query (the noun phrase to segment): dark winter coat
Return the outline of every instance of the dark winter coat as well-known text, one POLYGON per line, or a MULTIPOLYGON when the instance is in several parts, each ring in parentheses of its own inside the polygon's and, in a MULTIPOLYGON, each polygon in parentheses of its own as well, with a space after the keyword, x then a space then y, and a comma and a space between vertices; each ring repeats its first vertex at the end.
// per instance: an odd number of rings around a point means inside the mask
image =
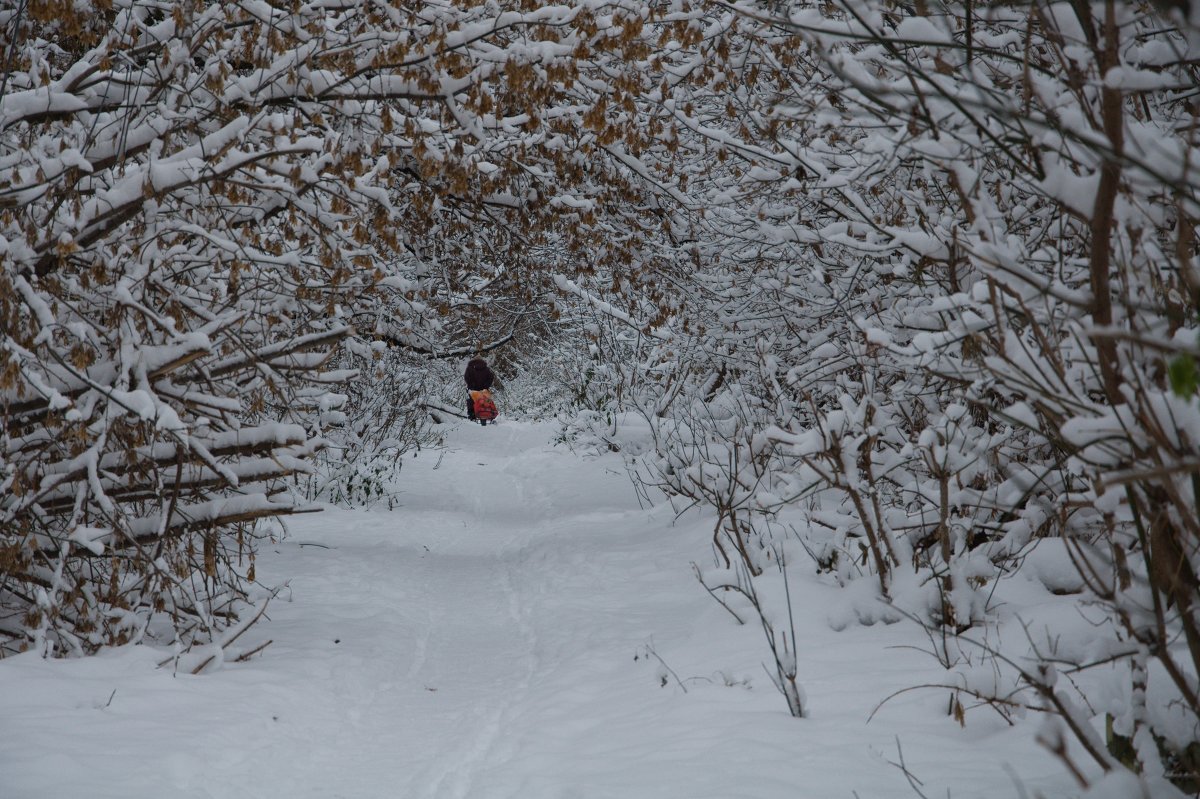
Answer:
POLYGON ((464 376, 468 390, 475 391, 490 389, 494 381, 494 376, 484 360, 477 358, 471 360, 467 365, 464 376))

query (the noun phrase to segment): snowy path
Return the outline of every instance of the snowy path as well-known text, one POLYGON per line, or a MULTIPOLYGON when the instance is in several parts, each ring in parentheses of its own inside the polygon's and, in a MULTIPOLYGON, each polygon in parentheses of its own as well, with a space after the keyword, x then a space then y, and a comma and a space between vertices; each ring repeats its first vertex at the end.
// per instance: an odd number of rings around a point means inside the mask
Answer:
POLYGON ((896 735, 903 735, 906 762, 924 779, 929 796, 978 797, 1017 796, 1005 764, 1017 764, 1024 780, 1060 796, 1067 783, 1031 744, 983 717, 963 730, 945 718, 945 695, 905 694, 868 725, 867 717, 883 695, 937 676, 929 657, 894 645, 922 643, 901 626, 832 632, 826 616, 837 591, 816 581, 796 588, 800 603, 809 610, 801 675, 814 706, 811 719, 791 720, 764 674, 761 631, 736 625, 696 584, 688 561, 702 556, 711 521, 675 523, 669 508, 640 509, 618 458, 582 459, 547 444, 553 427, 512 423, 452 430, 445 454, 425 452, 403 467, 401 506, 392 512, 332 510, 291 520, 289 537, 262 550, 258 572, 267 583, 290 582, 252 635, 273 642, 258 658, 198 678, 154 668, 159 652, 134 646, 83 661, 47 662, 24 656, 0 662, 0 799, 44 799, 56 797, 334 799, 746 799, 915 796, 894 767, 896 735), (675 673, 669 675, 644 649, 650 643, 675 673))

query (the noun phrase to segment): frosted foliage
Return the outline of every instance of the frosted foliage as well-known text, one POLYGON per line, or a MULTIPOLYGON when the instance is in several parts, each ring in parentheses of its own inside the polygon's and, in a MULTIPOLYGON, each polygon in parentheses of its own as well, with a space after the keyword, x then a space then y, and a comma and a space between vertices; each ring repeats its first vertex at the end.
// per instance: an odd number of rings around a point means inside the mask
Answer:
MULTIPOLYGON (((862 621, 915 619, 940 634, 971 636, 1011 678, 1017 694, 971 687, 967 692, 999 706, 1050 710, 1091 769, 1164 769, 1182 787, 1200 774, 1200 607, 1200 495, 1195 476, 1200 458, 1200 275, 1195 230, 1200 208, 1200 148, 1195 132, 1196 30, 1143 4, 1104 3, 974 7, 943 3, 914 8, 889 2, 746 3, 695 6, 695 80, 671 85, 661 105, 685 158, 695 268, 661 275, 675 286, 638 343, 643 369, 623 387, 653 429, 654 453, 636 461, 645 484, 718 510, 710 571, 701 580, 719 598, 739 593, 761 619, 790 710, 801 713, 785 678, 794 661, 788 627, 787 574, 811 562, 842 585, 866 581, 887 610, 861 608, 862 621), (992 602, 998 582, 1014 578, 1044 543, 1052 540, 1075 578, 1053 577, 1090 607, 1092 645, 1072 653, 1073 682, 1054 686, 1037 665, 1053 659, 1060 628, 1001 646, 985 634, 1001 608, 992 602), (1130 704, 1097 687, 1114 662, 1124 671, 1124 691, 1147 699, 1130 704)), ((970 684, 968 661, 946 656, 946 667, 970 684)))
MULTIPOLYGON (((38 9, 6 18, 6 29, 20 32, 0 103, 0 313, 4 328, 0 389, 6 411, 3 441, 2 559, 9 578, 0 589, 0 631, 11 646, 70 653, 158 634, 181 643, 211 636, 233 619, 252 579, 255 520, 294 509, 271 485, 280 478, 308 470, 322 416, 331 410, 324 385, 340 377, 323 369, 331 347, 350 331, 335 306, 373 280, 349 268, 351 255, 365 252, 345 211, 373 204, 364 184, 334 179, 358 147, 331 147, 327 129, 302 117, 321 108, 296 102, 295 78, 269 66, 284 53, 254 25, 233 25, 243 13, 235 4, 179 7, 168 17, 148 3, 89 9, 78 4, 66 16, 43 20, 38 9), (261 66, 234 69, 235 52, 261 66)), ((345 141, 363 140, 347 125, 345 141)))
POLYGON ((396 384, 394 431, 362 430, 366 384, 347 390, 356 369, 379 366, 359 350, 334 362, 340 343, 352 336, 400 348, 409 356, 451 357, 522 336, 530 316, 548 303, 548 278, 513 271, 531 261, 564 263, 587 249, 595 264, 625 261, 641 244, 637 236, 613 237, 597 220, 622 217, 631 232, 642 224, 626 207, 637 172, 623 162, 640 144, 598 98, 641 87, 646 44, 635 4, 583 2, 542 8, 526 3, 400 8, 370 2, 285 8, 254 2, 118 2, 17 5, 0 12, 7 66, 0 90, 0 399, 4 406, 0 478, 0 648, 74 654, 151 635, 187 644, 214 636, 252 593, 255 521, 297 509, 278 481, 305 482, 315 453, 333 439, 342 451, 414 446, 422 435, 413 393, 396 384), (603 234, 609 243, 603 254, 591 245, 603 234))
POLYGON ((624 451, 642 489, 715 511, 710 556, 695 565, 702 586, 732 614, 762 630, 770 678, 795 717, 808 713, 792 576, 812 568, 849 597, 834 626, 908 620, 927 628, 961 722, 977 699, 1007 718, 1044 710, 1043 744, 1095 795, 1125 783, 1194 786, 1200 778, 1200 399, 1200 309, 1197 30, 1172 3, 899 4, 888 0, 603 2, 295 5, 121 2, 0 12, 15 43, 0 95, 0 390, 5 419, 0 457, 0 631, 5 647, 76 653, 156 633, 180 643, 219 637, 251 591, 254 521, 295 510, 277 481, 303 485, 317 451, 397 452, 421 442, 425 427, 394 405, 455 407, 456 371, 417 358, 455 362, 483 350, 514 387, 513 410, 574 413, 562 436, 583 448, 624 451), (995 637, 1002 588, 1024 580, 1078 596, 1080 614, 1030 623, 1023 639, 995 637))

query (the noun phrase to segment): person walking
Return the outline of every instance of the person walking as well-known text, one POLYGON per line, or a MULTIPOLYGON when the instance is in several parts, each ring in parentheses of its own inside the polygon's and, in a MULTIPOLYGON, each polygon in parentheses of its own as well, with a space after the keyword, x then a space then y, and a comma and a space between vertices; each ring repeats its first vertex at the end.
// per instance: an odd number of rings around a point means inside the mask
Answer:
POLYGON ((495 404, 490 397, 490 388, 494 385, 495 377, 483 358, 474 358, 468 362, 464 375, 468 393, 466 406, 468 419, 479 422, 486 427, 487 422, 495 418, 496 412, 495 404))

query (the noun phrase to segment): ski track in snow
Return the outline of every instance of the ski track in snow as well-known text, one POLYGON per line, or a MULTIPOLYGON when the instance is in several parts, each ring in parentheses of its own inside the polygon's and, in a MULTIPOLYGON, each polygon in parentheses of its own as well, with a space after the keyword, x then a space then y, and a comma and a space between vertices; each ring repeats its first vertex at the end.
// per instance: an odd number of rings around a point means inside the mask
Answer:
MULTIPOLYGON (((503 690, 487 696, 479 705, 460 708, 454 741, 437 753, 417 779, 409 784, 407 795, 465 799, 473 794, 475 774, 487 766, 503 761, 501 742, 503 731, 531 687, 538 667, 536 657, 537 639, 515 587, 514 574, 518 572, 519 534, 486 524, 488 518, 524 520, 538 519, 545 506, 544 498, 531 506, 527 503, 523 482, 511 476, 510 467, 514 459, 511 455, 501 464, 485 464, 488 468, 466 487, 474 515, 486 534, 499 535, 506 539, 493 563, 487 564, 476 601, 471 603, 470 613, 484 613, 488 628, 499 633, 496 645, 478 648, 485 653, 485 675, 465 679, 478 684, 503 686, 503 690), (500 662, 505 667, 499 674, 492 669, 500 662)), ((436 627, 444 633, 444 649, 452 652, 473 648, 453 619, 443 619, 436 627)), ((511 446, 513 437, 494 424, 490 431, 480 429, 480 434, 506 439, 511 446)))
POLYGON ((79 661, 43 661, 28 655, 0 661, 0 799, 53 799, 57 797, 211 799, 756 799, 913 796, 894 765, 896 736, 905 735, 904 760, 926 784, 926 795, 963 799, 1017 796, 1004 764, 1015 763, 1029 786, 1060 797, 1069 784, 1054 764, 1031 766, 1037 747, 993 719, 972 722, 965 732, 945 718, 945 695, 904 694, 867 725, 866 717, 889 692, 940 676, 928 656, 894 647, 923 642, 901 626, 830 631, 824 614, 836 590, 812 580, 793 588, 808 620, 802 630, 801 675, 813 707, 811 719, 792 720, 762 670, 766 645, 754 624, 740 627, 697 586, 688 560, 704 558, 712 520, 675 523, 669 507, 641 510, 618 458, 583 459, 548 445, 554 426, 506 422, 484 428, 465 425, 447 432, 449 452, 424 452, 404 464, 396 510, 333 510, 288 520, 289 535, 259 553, 261 580, 288 585, 248 637, 274 643, 254 660, 195 677, 153 667, 162 652, 134 646, 79 661), (671 675, 645 651, 648 644, 673 668, 671 675))

